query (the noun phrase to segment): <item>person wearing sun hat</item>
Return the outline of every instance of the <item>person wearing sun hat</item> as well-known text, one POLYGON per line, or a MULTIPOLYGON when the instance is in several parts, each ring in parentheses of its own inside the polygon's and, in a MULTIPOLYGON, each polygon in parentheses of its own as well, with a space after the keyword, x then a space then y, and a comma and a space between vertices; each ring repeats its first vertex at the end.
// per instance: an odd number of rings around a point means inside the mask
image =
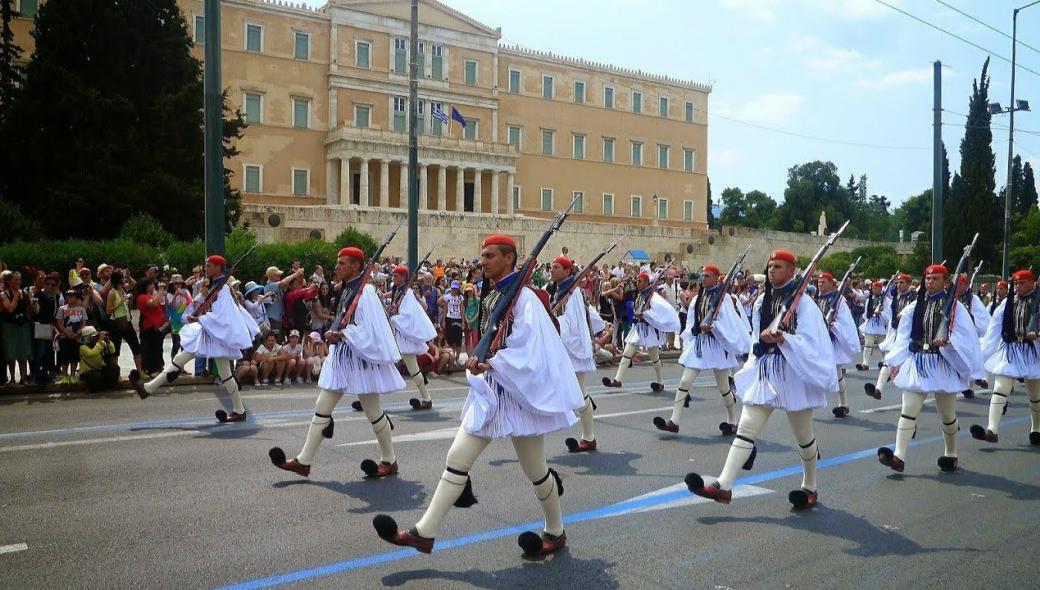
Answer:
POLYGON ((939 414, 944 441, 944 454, 936 461, 943 472, 953 472, 958 468, 957 437, 959 428, 956 412, 956 397, 966 383, 983 374, 982 357, 974 325, 967 318, 967 309, 958 301, 954 301, 949 333, 939 333, 943 322, 944 306, 950 275, 949 269, 940 264, 933 264, 924 269, 924 288, 918 290, 917 298, 903 310, 896 338, 885 358, 885 364, 892 367, 893 384, 904 391, 894 448, 882 447, 877 450, 879 462, 897 472, 904 472, 910 442, 916 429, 918 416, 928 395, 934 395, 936 409, 939 414))
POLYGON ((380 478, 395 474, 399 469, 392 442, 393 423, 381 407, 380 396, 404 389, 405 383, 395 366, 401 356, 376 289, 371 283, 361 284, 367 259, 361 249, 356 247, 344 247, 339 251, 334 272, 335 278, 342 281, 343 296, 340 305, 339 318, 351 303, 352 293, 360 292, 355 312, 347 326, 338 321, 325 333, 325 340, 332 345, 320 372, 315 410, 302 450, 290 460, 279 446, 269 449, 269 458, 276 467, 306 477, 310 474, 313 459, 323 439, 332 437, 334 429, 333 411, 344 394, 355 395, 372 427, 379 449, 380 461, 365 459, 360 465, 367 478, 380 478))
POLYGON ((789 326, 777 332, 768 329, 776 316, 783 312, 799 287, 800 279, 795 277, 796 256, 786 249, 771 252, 767 266, 767 278, 763 295, 756 299, 751 316, 754 342, 747 360, 733 378, 743 405, 736 435, 729 450, 722 472, 714 483, 707 483, 699 473, 688 473, 684 481, 691 493, 726 504, 732 501, 732 487, 741 469, 751 469, 756 453, 755 440, 775 409, 785 411, 799 449, 803 474, 801 486, 789 494, 788 499, 798 509, 812 508, 818 501, 816 474, 819 452, 812 426, 812 411, 827 405, 826 395, 836 387, 835 365, 829 333, 822 312, 808 296, 799 297, 794 317, 789 326))
MULTIPOLYGON (((196 356, 214 360, 217 371, 217 379, 231 398, 233 411, 217 410, 215 414, 219 422, 237 422, 246 420, 246 410, 242 401, 233 363, 241 357, 241 351, 251 347, 253 340, 259 332, 259 328, 246 310, 236 302, 232 288, 228 281, 224 281, 208 308, 199 312, 196 308, 186 319, 186 324, 179 330, 182 348, 158 375, 145 383, 135 374, 131 374, 131 384, 141 399, 147 398, 162 386, 175 380, 196 356)), ((203 272, 211 284, 224 275, 227 264, 225 257, 215 254, 207 258, 203 272)))
MULTIPOLYGON (((516 298, 510 322, 502 329, 500 347, 484 362, 474 355, 467 361, 469 392, 462 410, 462 423, 447 455, 439 483, 422 518, 410 529, 401 531, 392 516, 379 514, 372 521, 379 537, 392 544, 414 548, 427 554, 432 551, 442 521, 452 506, 469 507, 477 502, 469 472, 476 460, 494 439, 510 438, 519 463, 530 482, 545 516, 542 534, 526 530, 517 540, 526 555, 542 555, 563 549, 567 540, 563 525, 560 498, 563 492, 562 481, 556 471, 547 466, 544 449, 544 435, 570 427, 578 421, 573 413, 584 406, 581 391, 563 343, 540 295, 529 287, 522 287, 516 298)), ((492 235, 484 240, 481 253, 486 283, 479 324, 482 331, 488 330, 489 316, 508 288, 520 279, 515 241, 507 235, 492 235)))
POLYGON ((1032 270, 1018 270, 1011 277, 1014 288, 997 307, 990 320, 981 345, 986 371, 994 375, 995 380, 990 404, 988 426, 984 428, 977 424, 970 427, 972 438, 986 442, 995 443, 999 440, 999 425, 1017 378, 1024 381, 1031 414, 1030 445, 1040 445, 1040 344, 1038 340, 1038 325, 1040 321, 1040 295, 1036 288, 1036 278, 1032 270))
POLYGON ((837 380, 838 405, 831 410, 836 418, 846 418, 850 412, 847 394, 846 372, 845 365, 849 364, 855 356, 860 354, 862 349, 859 332, 854 318, 845 298, 840 296, 837 290, 838 283, 830 273, 825 272, 820 275, 818 283, 819 291, 817 302, 826 320, 829 311, 835 310, 833 322, 828 328, 830 332, 837 380))
POLYGON ((911 289, 912 277, 906 273, 900 273, 886 291, 884 305, 888 313, 889 322, 885 337, 877 346, 883 355, 876 383, 864 383, 865 394, 880 401, 884 388, 891 378, 892 368, 884 362, 884 357, 889 351, 894 343, 898 327, 901 321, 901 315, 906 306, 916 299, 916 292, 911 289))
POLYGON ((417 357, 426 353, 429 349, 429 342, 437 337, 437 331, 413 291, 409 283, 410 273, 407 266, 399 265, 392 271, 391 307, 389 311, 390 320, 402 358, 410 376, 416 385, 420 397, 408 400, 414 410, 427 410, 432 408, 432 400, 428 390, 427 381, 418 364, 417 357))

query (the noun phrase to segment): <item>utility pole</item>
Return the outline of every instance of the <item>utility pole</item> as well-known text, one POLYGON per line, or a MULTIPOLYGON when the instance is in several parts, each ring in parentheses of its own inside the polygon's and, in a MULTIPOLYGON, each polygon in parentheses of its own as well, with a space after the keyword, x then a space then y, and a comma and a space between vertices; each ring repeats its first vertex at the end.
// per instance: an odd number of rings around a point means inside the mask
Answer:
POLYGON ((220 0, 205 0, 204 13, 204 158, 204 217, 206 254, 225 254, 225 220, 222 115, 221 49, 220 0))
POLYGON ((408 265, 413 273, 417 270, 418 262, 418 211, 419 189, 417 129, 418 109, 418 65, 417 61, 418 49, 418 0, 411 0, 409 103, 409 112, 408 193, 408 265))
POLYGON ((933 101, 933 187, 931 237, 931 259, 934 264, 942 259, 942 226, 943 216, 942 212, 944 184, 943 173, 942 136, 941 134, 942 114, 941 62, 937 60, 934 64, 933 74, 934 82, 933 101))

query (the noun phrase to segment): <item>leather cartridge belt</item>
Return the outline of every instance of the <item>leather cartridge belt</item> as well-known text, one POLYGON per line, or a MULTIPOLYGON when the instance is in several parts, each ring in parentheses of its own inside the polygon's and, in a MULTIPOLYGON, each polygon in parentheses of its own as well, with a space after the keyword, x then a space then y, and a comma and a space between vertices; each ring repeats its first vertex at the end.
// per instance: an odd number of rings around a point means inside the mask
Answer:
POLYGON ((755 357, 761 357, 768 354, 780 354, 781 352, 779 345, 758 342, 753 345, 753 353, 755 357))
POLYGON ((938 354, 940 351, 939 347, 935 346, 929 342, 922 342, 912 341, 909 347, 911 352, 915 353, 938 354))

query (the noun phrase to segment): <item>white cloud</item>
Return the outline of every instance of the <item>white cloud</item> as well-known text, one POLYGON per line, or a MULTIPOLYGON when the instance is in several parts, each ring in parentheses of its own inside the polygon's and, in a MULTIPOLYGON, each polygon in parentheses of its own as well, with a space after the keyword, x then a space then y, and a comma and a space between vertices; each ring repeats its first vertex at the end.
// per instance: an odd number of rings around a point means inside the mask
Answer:
POLYGON ((776 14, 775 8, 780 0, 721 0, 720 4, 724 8, 761 21, 771 22, 775 20, 776 14))
POLYGON ((850 66, 864 62, 864 56, 859 52, 853 49, 837 48, 829 48, 818 55, 806 59, 806 65, 811 69, 824 72, 833 72, 842 71, 850 66))
POLYGON ((717 149, 709 150, 708 157, 709 168, 724 167, 733 165, 743 160, 744 154, 739 150, 731 148, 721 148, 717 149))
POLYGON ((933 69, 930 67, 910 69, 892 72, 886 74, 877 79, 864 79, 859 81, 859 85, 864 88, 882 90, 909 85, 931 82, 933 75, 933 69))
POLYGON ((778 93, 768 93, 752 98, 739 109, 736 114, 740 120, 772 126, 783 125, 790 122, 798 112, 804 103, 804 96, 791 92, 780 92, 778 93))

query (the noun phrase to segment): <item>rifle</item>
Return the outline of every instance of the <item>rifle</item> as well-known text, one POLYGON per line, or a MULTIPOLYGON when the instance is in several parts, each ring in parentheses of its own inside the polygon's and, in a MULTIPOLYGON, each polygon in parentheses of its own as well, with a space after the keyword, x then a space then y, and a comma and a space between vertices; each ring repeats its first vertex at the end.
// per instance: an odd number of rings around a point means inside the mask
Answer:
POLYGON ((656 289, 667 272, 669 270, 673 268, 673 264, 669 263, 665 268, 659 271, 647 289, 650 295, 644 299, 638 309, 634 309, 634 315, 641 315, 650 306, 653 295, 656 293, 656 289))
POLYGON ((834 321, 842 299, 843 298, 852 274, 862 259, 861 255, 852 264, 846 272, 838 286, 837 291, 837 296, 834 304, 828 311, 826 317, 828 327, 832 326, 834 321))
POLYGON ((802 275, 800 284, 788 302, 783 302, 773 320, 767 328, 771 334, 775 334, 791 325, 799 302, 812 279, 817 264, 826 252, 849 225, 847 220, 821 247, 806 268, 802 275))
POLYGON ((558 213, 532 249, 520 270, 516 271, 518 275, 517 279, 506 288, 489 315, 487 323, 488 328, 482 335, 471 356, 479 362, 484 362, 498 350, 508 322, 511 318, 513 309, 521 291, 529 280, 537 265, 537 257, 544 248, 550 238, 562 225, 577 202, 577 196, 565 211, 558 213))
MULTIPOLYGON (((942 306, 942 318, 939 326, 936 332, 937 337, 947 342, 953 327, 952 321, 957 299, 956 294, 956 284, 954 283, 947 291, 942 306)), ((976 245, 979 234, 976 233, 971 243, 964 247, 963 254, 957 265, 955 273, 952 275, 955 282, 965 268, 972 251, 976 245)))
POLYGON ((337 326, 341 329, 345 328, 352 319, 366 283, 376 265, 375 262, 396 235, 400 228, 403 222, 401 222, 384 240, 369 259, 369 263, 366 266, 356 287, 349 294, 345 292, 339 306, 340 310, 338 315, 333 322, 333 326, 337 326))
POLYGON ((968 291, 971 292, 975 282, 976 277, 984 264, 984 260, 980 260, 979 264, 974 270, 970 278, 968 287, 968 291))
POLYGON ((397 314, 402 300, 406 291, 414 282, 417 278, 418 271, 428 260, 432 253, 433 249, 430 249, 419 263, 409 273, 408 279, 398 294, 393 297, 388 311, 388 315, 392 316, 397 314))
POLYGON ((566 299, 580 284, 581 281, 599 261, 601 259, 612 251, 629 234, 627 233, 616 240, 602 251, 591 261, 575 276, 571 280, 565 287, 557 290, 551 312, 558 315, 563 306, 566 299))
POLYGON ((710 301, 703 321, 704 325, 711 327, 713 325, 721 311, 723 298, 727 296, 733 283, 737 271, 750 251, 752 245, 748 245, 744 252, 737 258, 726 275, 724 282, 710 301))
POLYGON ((259 243, 255 243, 230 267, 225 269, 224 273, 213 280, 206 297, 196 308, 192 315, 198 317, 206 313, 212 305, 215 300, 218 293, 237 269, 241 262, 255 250, 259 243))

